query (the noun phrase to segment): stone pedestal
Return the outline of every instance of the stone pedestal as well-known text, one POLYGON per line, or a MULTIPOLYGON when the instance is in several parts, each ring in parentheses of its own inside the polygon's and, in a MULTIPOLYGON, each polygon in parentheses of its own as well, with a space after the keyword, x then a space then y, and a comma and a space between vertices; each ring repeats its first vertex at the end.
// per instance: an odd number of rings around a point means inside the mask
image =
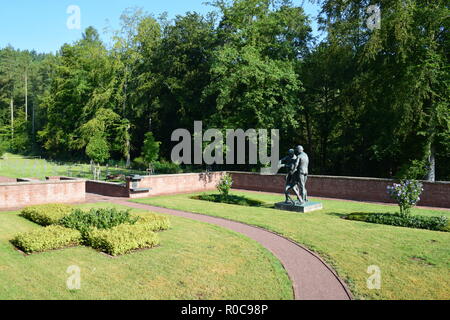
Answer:
POLYGON ((275 204, 275 208, 281 210, 297 212, 304 213, 311 212, 323 209, 323 207, 322 203, 316 202, 307 202, 303 204, 296 204, 294 205, 290 203, 281 202, 275 204))

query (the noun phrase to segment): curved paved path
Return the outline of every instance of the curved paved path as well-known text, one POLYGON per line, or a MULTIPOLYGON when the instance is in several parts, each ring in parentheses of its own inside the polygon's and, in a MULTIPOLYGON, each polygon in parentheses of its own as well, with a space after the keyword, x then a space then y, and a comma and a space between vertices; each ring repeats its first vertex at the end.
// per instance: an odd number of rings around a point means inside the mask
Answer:
POLYGON ((280 261, 286 270, 293 284, 295 299, 300 300, 347 300, 351 299, 351 294, 345 285, 328 265, 319 257, 307 249, 283 237, 269 231, 242 223, 220 218, 199 214, 164 208, 143 204, 130 202, 124 199, 119 198, 101 197, 101 200, 110 202, 138 209, 142 209, 181 217, 191 219, 216 225, 241 233, 258 242, 273 253, 280 261))

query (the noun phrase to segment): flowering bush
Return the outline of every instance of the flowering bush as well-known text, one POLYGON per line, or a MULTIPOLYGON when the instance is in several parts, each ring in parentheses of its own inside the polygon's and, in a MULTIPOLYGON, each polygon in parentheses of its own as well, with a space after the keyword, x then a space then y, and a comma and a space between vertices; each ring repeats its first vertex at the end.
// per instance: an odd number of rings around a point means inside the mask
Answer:
POLYGON ((226 175, 223 175, 216 187, 220 193, 224 198, 228 197, 229 193, 233 183, 232 178, 229 174, 224 174, 226 175))
POLYGON ((423 191, 423 185, 419 181, 413 180, 403 180, 399 183, 395 183, 391 186, 387 186, 387 191, 391 198, 397 202, 400 208, 400 213, 403 215, 407 215, 410 213, 410 209, 416 205, 420 200, 420 196, 423 191))

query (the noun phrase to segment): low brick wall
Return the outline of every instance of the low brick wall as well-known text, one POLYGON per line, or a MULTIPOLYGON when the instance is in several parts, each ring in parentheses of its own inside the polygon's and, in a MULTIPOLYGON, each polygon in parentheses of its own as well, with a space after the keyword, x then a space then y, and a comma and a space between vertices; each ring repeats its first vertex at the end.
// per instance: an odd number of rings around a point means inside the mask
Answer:
MULTIPOLYGON (((310 175, 308 179, 307 186, 308 192, 310 196, 325 197, 363 201, 385 202, 390 203, 394 202, 389 197, 386 190, 388 185, 392 184, 395 180, 386 179, 351 177, 321 176, 310 175)), ((268 175, 261 175, 258 173, 230 172, 233 178, 233 188, 269 192, 276 192, 283 193, 285 182, 285 175, 280 174, 272 176, 268 175)), ((424 192, 418 205, 437 207, 450 208, 450 182, 424 182, 424 192)))
POLYGON ((12 178, 0 176, 0 183, 12 183, 17 182, 17 179, 16 178, 12 178))
POLYGON ((215 190, 216 186, 220 179, 226 172, 211 172, 209 173, 196 173, 180 174, 162 175, 144 176, 142 180, 138 183, 138 188, 144 188, 152 189, 148 192, 130 193, 130 198, 142 198, 160 195, 197 192, 215 190))
POLYGON ((32 205, 52 203, 69 203, 85 201, 85 180, 68 180, 66 181, 38 181, 15 183, 0 183, 0 208, 14 208, 32 205))
POLYGON ((99 194, 99 195, 115 197, 129 197, 129 190, 126 186, 115 183, 99 181, 87 180, 86 183, 86 192, 89 193, 99 194))

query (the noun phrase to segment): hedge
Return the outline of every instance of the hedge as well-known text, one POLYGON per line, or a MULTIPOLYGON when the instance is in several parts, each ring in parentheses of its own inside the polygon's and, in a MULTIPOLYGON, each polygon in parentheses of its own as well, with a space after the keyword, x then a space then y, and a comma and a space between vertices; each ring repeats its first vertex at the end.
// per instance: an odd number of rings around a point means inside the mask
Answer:
POLYGON ((436 216, 409 215, 405 215, 386 213, 354 213, 347 216, 346 219, 351 220, 360 221, 378 224, 382 224, 403 227, 422 229, 426 229, 436 231, 441 231, 450 232, 450 223, 447 217, 443 216, 438 217, 436 216))
POLYGON ((203 195, 192 196, 191 199, 207 201, 219 203, 223 203, 243 206, 260 207, 265 206, 265 202, 259 200, 248 198, 244 196, 232 195, 224 196, 220 194, 201 194, 203 195))
POLYGON ((11 241, 16 247, 27 253, 40 252, 51 250, 64 248, 66 247, 79 245, 81 242, 81 235, 79 231, 66 228, 57 225, 53 225, 44 228, 40 228, 36 230, 19 234, 11 241))
POLYGON ((118 210, 115 208, 94 208, 88 211, 80 209, 76 209, 69 215, 60 220, 60 224, 65 227, 79 230, 82 234, 84 236, 93 229, 109 229, 125 223, 133 224, 139 219, 136 217, 132 217, 128 210, 118 210))
POLYGON ((63 204, 46 204, 44 205, 40 205, 32 206, 24 208, 21 212, 21 216, 42 226, 47 226, 59 223, 61 219, 68 215, 72 212, 73 207, 69 205, 63 204))
POLYGON ((110 229, 95 229, 88 233, 88 239, 89 245, 104 252, 114 256, 121 255, 137 249, 150 248, 159 245, 159 238, 157 234, 149 230, 145 224, 137 224, 133 225, 129 224, 124 224, 110 229))
POLYGON ((138 218, 137 222, 135 223, 138 225, 143 225, 147 230, 152 231, 161 231, 169 229, 171 225, 170 222, 169 218, 159 215, 151 213, 147 213, 149 214, 141 215, 133 215, 138 218))

